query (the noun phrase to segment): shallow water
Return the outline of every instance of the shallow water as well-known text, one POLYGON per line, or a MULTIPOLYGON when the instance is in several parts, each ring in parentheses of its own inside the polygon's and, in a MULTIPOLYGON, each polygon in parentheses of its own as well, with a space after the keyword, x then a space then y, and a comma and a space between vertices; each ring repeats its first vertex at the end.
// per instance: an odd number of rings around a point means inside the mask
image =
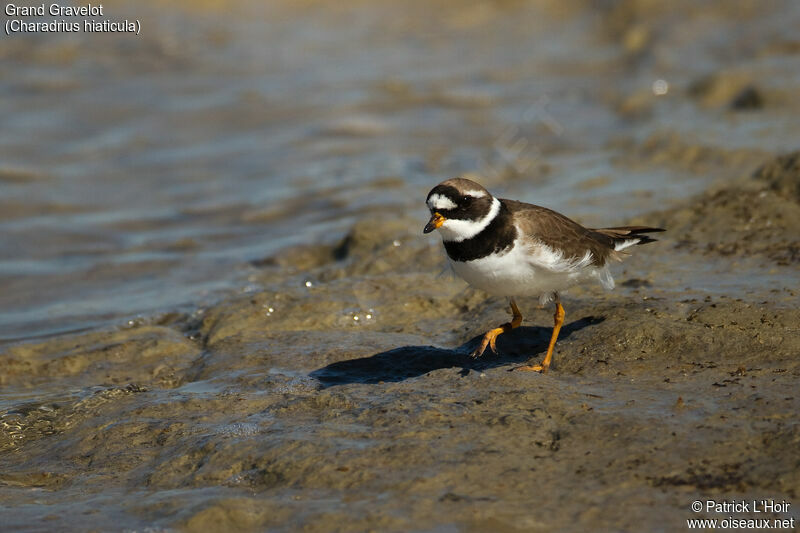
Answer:
MULTIPOLYGON (((614 19, 598 11, 498 4, 440 5, 431 17, 420 3, 395 14, 387 5, 284 5, 279 3, 163 4, 145 3, 109 5, 109 14, 141 18, 144 30, 140 36, 16 35, 4 41, 0 108, 5 126, 0 133, 0 274, 4 287, 0 300, 0 337, 6 341, 115 323, 126 318, 212 301, 246 284, 242 265, 293 244, 335 240, 366 209, 401 205, 422 214, 419 199, 434 181, 464 171, 480 171, 494 190, 561 209, 590 223, 612 223, 700 191, 712 178, 698 169, 636 169, 613 144, 627 138, 635 151, 645 137, 673 135, 712 149, 773 152, 791 148, 795 124, 779 111, 733 115, 699 111, 679 96, 694 79, 732 65, 728 52, 709 60, 721 35, 733 34, 739 23, 718 16, 713 36, 685 27, 647 51, 655 57, 630 68, 630 54, 601 30, 614 19), (649 120, 629 120, 615 112, 619 100, 642 92, 649 120), (657 99, 649 89, 655 79, 664 77, 675 89, 657 99)), ((777 55, 764 62, 755 57, 734 67, 755 69, 763 83, 788 92, 798 79, 787 75, 796 58, 777 55)), ((775 10, 747 27, 752 34, 769 31, 771 42, 780 42, 789 19, 775 10)))
POLYGON ((747 180, 756 168, 797 146, 800 4, 681 5, 676 11, 630 1, 599 8, 579 3, 375 3, 147 2, 114 2, 105 8, 114 18, 141 18, 142 35, 15 35, 0 42, 0 363, 0 512, 19 530, 162 529, 465 530, 561 529, 571 524, 614 529, 678 524, 694 494, 797 497, 797 375, 797 251, 791 228, 798 201, 747 180), (525 300, 526 326, 499 343, 501 354, 473 361, 465 357, 475 336, 505 317, 504 302, 488 300, 444 275, 440 242, 422 234, 426 191, 443 178, 471 171, 494 193, 552 207, 594 227, 636 223, 668 225, 664 239, 615 268, 619 288, 609 295, 592 288, 573 290, 553 374, 524 377, 506 370, 540 352, 549 337, 550 313, 525 300), (754 109, 735 109, 730 102, 751 85, 764 101, 754 109), (765 244, 730 245, 725 227, 765 244), (532 498, 554 511, 545 516, 530 513, 532 498), (714 190, 729 191, 731 205, 714 203, 714 190), (630 513, 597 514, 628 501, 630 513))

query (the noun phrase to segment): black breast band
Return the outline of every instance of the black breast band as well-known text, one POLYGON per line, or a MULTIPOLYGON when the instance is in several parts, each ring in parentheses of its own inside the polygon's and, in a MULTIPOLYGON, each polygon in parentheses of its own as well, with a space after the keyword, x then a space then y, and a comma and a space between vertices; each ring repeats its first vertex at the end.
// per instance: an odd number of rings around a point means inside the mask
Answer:
POLYGON ((512 247, 517 233, 511 214, 507 207, 501 202, 499 212, 487 227, 474 237, 458 242, 445 240, 444 245, 448 255, 453 261, 464 262, 479 259, 494 253, 502 252, 512 247))

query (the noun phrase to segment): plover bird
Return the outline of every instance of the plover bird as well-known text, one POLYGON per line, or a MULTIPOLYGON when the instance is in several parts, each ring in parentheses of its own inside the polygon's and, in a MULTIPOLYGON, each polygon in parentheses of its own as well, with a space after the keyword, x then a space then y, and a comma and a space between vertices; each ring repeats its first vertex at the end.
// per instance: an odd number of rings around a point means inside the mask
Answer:
POLYGON ((609 267, 611 260, 621 261, 628 253, 623 251, 630 247, 655 241, 647 233, 665 231, 660 228, 637 226, 589 229, 550 209, 518 201, 496 198, 476 182, 463 178, 454 178, 442 182, 431 190, 425 201, 432 215, 423 232, 439 231, 450 262, 455 272, 471 285, 492 295, 509 297, 513 320, 487 332, 471 355, 479 358, 489 346, 496 353, 496 337, 519 326, 523 318, 514 300, 518 296, 538 296, 542 305, 551 301, 555 303, 554 328, 545 357, 540 364, 522 366, 516 369, 546 372, 551 362, 554 347, 566 313, 559 299, 559 292, 581 282, 595 280, 608 290, 615 286, 609 267))

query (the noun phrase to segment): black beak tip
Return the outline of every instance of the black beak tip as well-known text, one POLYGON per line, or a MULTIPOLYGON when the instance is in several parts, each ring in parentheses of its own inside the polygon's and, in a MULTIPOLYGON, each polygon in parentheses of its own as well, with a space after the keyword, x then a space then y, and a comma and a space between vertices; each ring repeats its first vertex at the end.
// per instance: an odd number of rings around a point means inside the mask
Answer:
POLYGON ((437 229, 430 223, 429 223, 424 227, 423 232, 425 234, 427 234, 431 232, 435 229, 437 229))

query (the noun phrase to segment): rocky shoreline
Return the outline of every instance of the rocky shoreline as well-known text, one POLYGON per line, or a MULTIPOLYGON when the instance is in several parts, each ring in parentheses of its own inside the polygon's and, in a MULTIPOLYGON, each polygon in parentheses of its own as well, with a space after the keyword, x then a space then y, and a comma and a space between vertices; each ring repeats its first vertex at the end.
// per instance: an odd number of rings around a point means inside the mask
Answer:
MULTIPOLYGON (((461 529, 511 531, 593 527, 617 529, 681 527, 693 499, 797 499, 800 473, 797 379, 800 375, 797 284, 744 296, 660 284, 681 264, 724 270, 741 261, 755 261, 775 276, 796 277, 800 177, 796 152, 767 162, 753 175, 701 194, 678 207, 638 218, 669 228, 661 241, 626 261, 616 292, 582 289, 566 297, 567 318, 550 374, 509 373, 511 367, 540 355, 549 337, 549 312, 538 311, 532 298, 518 302, 528 318, 521 328, 498 339, 499 354, 472 360, 467 355, 483 329, 505 319, 505 301, 489 300, 451 277, 435 275, 444 265, 439 243, 416 236, 419 223, 393 211, 358 223, 338 245, 291 248, 257 263, 260 289, 189 314, 166 314, 126 327, 11 345, 0 356, 2 387, 7 394, 31 391, 31 398, 0 414, 0 484, 8 506, 31 501, 18 488, 34 489, 52 501, 54 524, 80 519, 67 503, 72 492, 95 494, 93 506, 116 508, 140 521, 186 530, 302 527, 308 530, 427 529, 450 523, 461 529), (161 502, 159 492, 205 494, 199 503, 183 507, 161 502), (45 381, 55 393, 41 399, 32 392, 45 381), (111 501, 120 490, 137 496, 120 505, 111 501)), ((6 519, 11 527, 38 522, 25 510, 6 519)))

